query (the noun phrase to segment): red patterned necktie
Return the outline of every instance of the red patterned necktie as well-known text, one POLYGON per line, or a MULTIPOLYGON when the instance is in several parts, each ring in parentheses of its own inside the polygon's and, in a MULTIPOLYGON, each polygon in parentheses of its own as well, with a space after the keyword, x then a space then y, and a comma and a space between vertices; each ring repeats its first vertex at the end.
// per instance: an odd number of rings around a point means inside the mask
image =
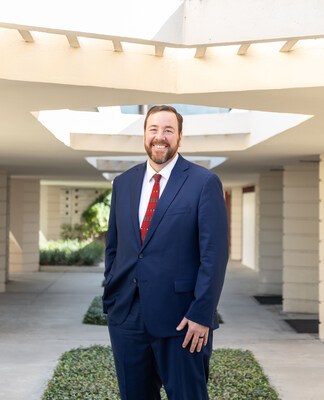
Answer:
POLYGON ((151 194, 146 212, 146 213, 142 222, 141 229, 140 228, 141 234, 141 239, 143 245, 149 226, 153 216, 156 205, 159 199, 160 186, 159 181, 160 183, 161 175, 156 173, 153 177, 155 182, 154 183, 151 194))

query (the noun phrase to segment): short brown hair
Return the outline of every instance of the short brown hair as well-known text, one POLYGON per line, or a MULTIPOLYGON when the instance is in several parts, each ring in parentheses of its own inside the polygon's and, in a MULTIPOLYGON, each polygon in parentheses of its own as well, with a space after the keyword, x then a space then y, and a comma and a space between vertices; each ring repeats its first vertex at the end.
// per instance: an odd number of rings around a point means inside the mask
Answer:
POLYGON ((167 105, 161 105, 157 106, 153 106, 152 108, 150 108, 146 115, 144 123, 144 131, 146 128, 148 118, 150 115, 158 112, 165 111, 171 112, 175 114, 177 118, 178 124, 178 130, 179 136, 182 131, 183 118, 181 114, 179 114, 175 108, 171 106, 167 105))

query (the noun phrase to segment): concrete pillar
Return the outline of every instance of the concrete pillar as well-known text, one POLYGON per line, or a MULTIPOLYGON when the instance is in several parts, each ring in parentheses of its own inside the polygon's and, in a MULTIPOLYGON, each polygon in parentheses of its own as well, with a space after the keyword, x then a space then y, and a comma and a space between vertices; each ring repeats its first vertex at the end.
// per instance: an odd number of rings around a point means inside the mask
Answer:
POLYGON ((283 290, 283 311, 297 313, 318 313, 318 303, 319 295, 318 291, 319 271, 318 265, 319 261, 319 167, 318 163, 304 163, 285 167, 283 178, 283 290))
POLYGON ((60 207, 61 195, 61 190, 59 186, 55 186, 41 185, 40 188, 40 241, 45 242, 48 240, 56 240, 60 239, 61 223, 60 207))
POLYGON ((256 229, 256 196, 254 188, 252 186, 248 192, 243 190, 242 203, 242 264, 252 269, 256 269, 255 260, 255 246, 256 242, 255 237, 256 229))
POLYGON ((321 158, 319 170, 319 323, 320 321, 319 330, 319 336, 322 341, 324 341, 324 155, 321 155, 321 158))
POLYGON ((9 179, 5 171, 0 171, 0 292, 4 292, 6 283, 8 280, 8 260, 9 238, 9 209, 8 205, 9 197, 9 179))
POLYGON ((40 204, 40 187, 39 180, 35 179, 12 179, 10 191, 10 259, 9 263, 10 267, 10 271, 18 272, 39 271, 39 226, 40 204))
POLYGON ((231 193, 231 252, 230 256, 232 260, 241 260, 242 258, 242 198, 242 188, 241 187, 237 188, 232 188, 231 193))
POLYGON ((259 196, 259 192, 260 192, 259 188, 259 184, 256 184, 255 187, 255 258, 255 270, 258 271, 259 269, 259 225, 260 221, 259 212, 259 202, 260 204, 259 196))
POLYGON ((259 185, 258 202, 257 206, 258 210, 258 246, 259 286, 258 290, 260 294, 277 295, 282 295, 282 276, 283 270, 282 261, 283 221, 283 171, 271 171, 260 174, 259 181, 259 185))

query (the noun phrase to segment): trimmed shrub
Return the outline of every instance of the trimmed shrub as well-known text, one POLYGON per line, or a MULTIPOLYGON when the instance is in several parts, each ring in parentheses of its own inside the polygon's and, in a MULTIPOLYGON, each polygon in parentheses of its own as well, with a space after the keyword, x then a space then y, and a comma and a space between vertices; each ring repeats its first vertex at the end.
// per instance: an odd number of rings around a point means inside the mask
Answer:
MULTIPOLYGON (((88 348, 77 348, 63 354, 42 398, 42 400, 120 400, 112 350, 109 346, 94 345, 88 348)), ((210 364, 210 377, 208 383, 208 388, 210 400, 279 400, 278 394, 270 384, 267 377, 251 352, 238 349, 218 349, 213 351, 210 364)), ((162 388, 161 395, 162 399, 167 400, 165 392, 162 388)))
POLYGON ((96 296, 93 300, 86 313, 84 317, 83 322, 84 324, 101 325, 107 325, 107 317, 102 311, 102 300, 101 296, 96 296))
POLYGON ((49 241, 45 244, 40 246, 40 265, 96 265, 103 259, 104 243, 97 241, 92 241, 64 240, 57 241, 49 241))

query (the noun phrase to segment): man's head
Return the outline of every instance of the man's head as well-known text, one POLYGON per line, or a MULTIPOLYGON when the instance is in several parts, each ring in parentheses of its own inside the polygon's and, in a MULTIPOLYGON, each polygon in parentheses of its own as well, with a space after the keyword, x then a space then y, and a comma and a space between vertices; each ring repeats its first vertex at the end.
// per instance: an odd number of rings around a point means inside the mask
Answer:
POLYGON ((170 106, 163 105, 152 107, 148 112, 144 124, 144 143, 145 149, 150 159, 150 162, 153 168, 158 172, 174 158, 181 143, 182 133, 182 125, 183 119, 181 115, 177 113, 176 109, 170 106))
POLYGON ((183 118, 181 114, 179 114, 175 108, 171 106, 165 105, 161 105, 159 106, 155 106, 149 109, 146 116, 144 123, 144 130, 145 130, 147 125, 147 121, 150 115, 156 113, 163 111, 174 113, 177 119, 178 123, 178 134, 180 135, 181 131, 182 133, 183 118))

